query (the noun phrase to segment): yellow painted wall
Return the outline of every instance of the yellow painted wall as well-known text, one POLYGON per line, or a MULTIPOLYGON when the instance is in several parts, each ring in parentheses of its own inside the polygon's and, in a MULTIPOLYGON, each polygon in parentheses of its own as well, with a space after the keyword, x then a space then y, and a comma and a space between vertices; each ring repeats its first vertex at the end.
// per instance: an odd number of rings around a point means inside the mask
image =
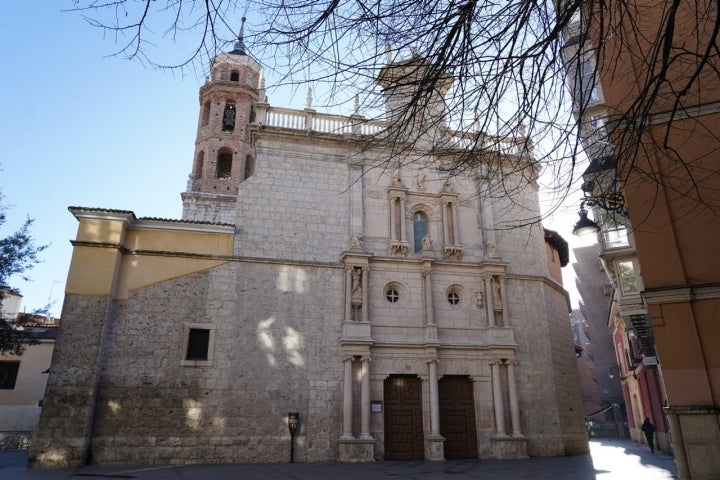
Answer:
POLYGON ((121 244, 125 226, 125 222, 116 220, 90 219, 82 218, 80 221, 76 238, 77 241, 88 242, 121 244))
POLYGON ((66 294, 89 295, 111 295, 116 267, 116 260, 119 253, 117 248, 79 246, 75 246, 73 252, 66 285, 66 294))
POLYGON ((80 217, 77 238, 73 254, 66 287, 66 294, 101 296, 112 296, 119 299, 127 298, 128 292, 167 280, 205 270, 223 264, 233 253, 233 234, 222 232, 206 232, 176 229, 174 224, 165 229, 156 225, 151 228, 135 228, 127 222, 115 218, 101 219, 80 217))

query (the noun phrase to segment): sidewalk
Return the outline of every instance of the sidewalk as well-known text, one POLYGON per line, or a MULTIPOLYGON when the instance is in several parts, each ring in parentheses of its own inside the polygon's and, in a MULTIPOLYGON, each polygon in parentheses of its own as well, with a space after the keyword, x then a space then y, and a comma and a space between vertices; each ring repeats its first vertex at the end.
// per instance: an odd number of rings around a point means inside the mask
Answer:
POLYGON ((624 440, 594 440, 590 442, 591 455, 517 460, 455 460, 443 462, 411 461, 386 461, 356 464, 333 462, 319 463, 215 465, 147 466, 92 466, 62 469, 26 469, 25 464, 27 454, 23 451, 0 451, 0 480, 64 480, 103 479, 174 480, 425 480, 457 480, 466 479, 499 480, 519 479, 548 480, 663 480, 677 479, 677 469, 672 457, 659 452, 651 454, 647 446, 624 440))

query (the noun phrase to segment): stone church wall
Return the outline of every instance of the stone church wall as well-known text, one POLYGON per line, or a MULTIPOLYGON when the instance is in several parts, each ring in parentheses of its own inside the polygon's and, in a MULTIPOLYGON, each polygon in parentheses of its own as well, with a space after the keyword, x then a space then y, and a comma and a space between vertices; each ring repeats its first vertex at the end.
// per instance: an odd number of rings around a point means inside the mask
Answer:
POLYGON ((508 280, 508 291, 511 298, 510 311, 515 338, 518 345, 516 352, 520 404, 523 421, 523 430, 528 440, 528 456, 553 456, 587 452, 587 444, 582 421, 582 401, 573 381, 567 380, 577 378, 573 344, 568 324, 567 302, 564 291, 539 279, 525 279, 518 277, 508 280))
POLYGON ((38 434, 34 436, 29 454, 29 464, 65 466, 80 464, 86 461, 88 434, 92 419, 93 390, 100 367, 97 362, 108 306, 108 297, 96 296, 65 295, 62 313, 63 324, 58 333, 39 426, 38 434))
MULTIPOLYGON (((45 430, 63 438, 39 438, 50 450, 42 455, 65 456, 70 465, 78 459, 75 451, 53 451, 53 444, 68 444, 67 435, 75 436, 80 452, 84 438, 82 417, 86 414, 94 432, 91 461, 104 464, 133 462, 140 463, 256 462, 287 461, 289 457, 288 411, 299 411, 301 428, 296 439, 296 458, 307 461, 334 460, 338 424, 340 367, 338 348, 340 330, 342 270, 324 267, 232 262, 218 268, 168 281, 131 293, 127 301, 115 301, 115 315, 106 318, 108 328, 95 413, 80 411, 89 400, 75 397, 91 389, 97 345, 70 345, 85 350, 88 354, 74 357, 78 365, 68 365, 69 354, 60 350, 57 365, 64 365, 68 375, 54 375, 57 385, 49 391, 47 406, 58 414, 43 418, 57 427, 45 430), (183 366, 188 324, 203 324, 215 329, 211 366, 183 366)), ((85 299, 68 299, 64 313, 64 335, 88 340, 88 316, 72 306, 88 306, 85 299)), ((104 308, 97 307, 97 316, 104 317, 104 308)))
POLYGON ((337 262, 341 251, 349 248, 350 232, 349 228, 350 208, 347 190, 349 182, 349 169, 347 165, 337 161, 338 149, 329 151, 291 140, 272 144, 261 140, 256 148, 257 154, 256 173, 240 185, 236 222, 238 230, 236 241, 236 255, 305 261, 337 262))

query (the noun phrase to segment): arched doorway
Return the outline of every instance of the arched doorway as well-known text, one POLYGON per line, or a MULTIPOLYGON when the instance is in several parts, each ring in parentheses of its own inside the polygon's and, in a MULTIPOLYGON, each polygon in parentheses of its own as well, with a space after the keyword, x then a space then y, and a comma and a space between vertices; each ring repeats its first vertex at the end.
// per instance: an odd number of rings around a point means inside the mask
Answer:
POLYGON ((415 375, 392 375, 384 380, 384 432, 385 460, 412 460, 424 458, 424 447, 422 413, 421 382, 415 375))
POLYGON ((478 458, 478 452, 473 389, 472 381, 464 376, 443 376, 438 383, 440 419, 440 434, 445 437, 444 448, 444 454, 446 459, 465 459, 478 458))

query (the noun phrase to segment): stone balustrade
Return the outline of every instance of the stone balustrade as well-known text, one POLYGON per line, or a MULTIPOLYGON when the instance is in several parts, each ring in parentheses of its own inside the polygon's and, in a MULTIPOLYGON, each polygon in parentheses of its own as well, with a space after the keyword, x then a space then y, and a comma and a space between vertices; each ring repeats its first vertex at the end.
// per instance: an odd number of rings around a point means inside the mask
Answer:
MULTIPOLYGON (((320 113, 310 108, 299 110, 287 108, 273 107, 265 103, 257 103, 256 108, 256 124, 272 127, 295 130, 301 130, 338 135, 349 134, 361 136, 378 136, 386 134, 389 126, 388 122, 376 120, 370 120, 358 115, 346 116, 320 113)), ((531 142, 526 137, 507 137, 487 135, 479 132, 465 131, 454 131, 446 127, 441 141, 449 148, 466 149, 478 148, 495 151, 507 155, 519 155, 532 150, 531 142)))

